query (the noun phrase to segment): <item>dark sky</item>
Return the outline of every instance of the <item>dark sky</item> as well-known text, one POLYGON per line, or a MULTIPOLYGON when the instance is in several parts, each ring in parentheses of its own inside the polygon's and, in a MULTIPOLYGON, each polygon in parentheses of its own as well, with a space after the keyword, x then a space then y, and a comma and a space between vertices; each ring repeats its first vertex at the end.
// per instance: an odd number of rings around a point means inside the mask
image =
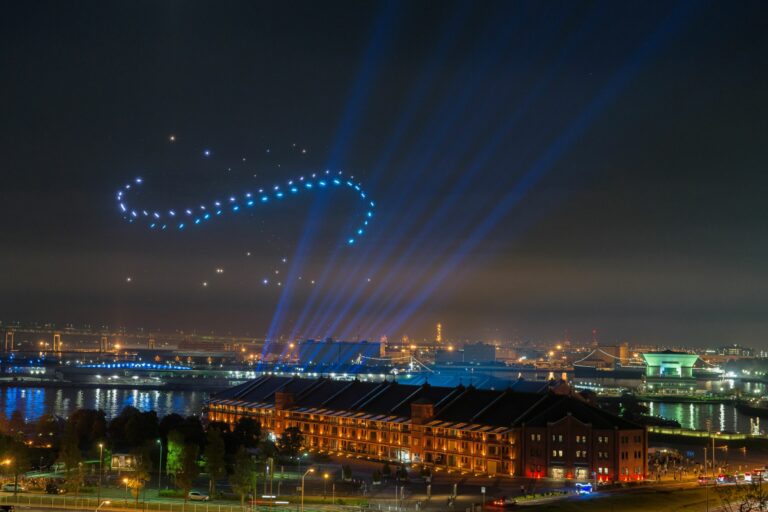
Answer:
POLYGON ((596 328, 601 340, 701 346, 736 342, 768 349, 768 5, 764 2, 440 2, 8 2, 0 19, 0 149, 2 153, 0 316, 4 321, 66 322, 241 333, 257 336, 427 337, 439 320, 450 339, 559 339, 567 329, 574 340, 587 340, 596 328), (136 207, 167 209, 209 202, 327 169, 353 174, 378 205, 366 234, 350 248, 344 241, 364 213, 360 201, 346 191, 317 191, 181 232, 158 232, 122 220, 114 198, 117 189, 138 175, 146 179, 140 194, 130 196, 136 207))

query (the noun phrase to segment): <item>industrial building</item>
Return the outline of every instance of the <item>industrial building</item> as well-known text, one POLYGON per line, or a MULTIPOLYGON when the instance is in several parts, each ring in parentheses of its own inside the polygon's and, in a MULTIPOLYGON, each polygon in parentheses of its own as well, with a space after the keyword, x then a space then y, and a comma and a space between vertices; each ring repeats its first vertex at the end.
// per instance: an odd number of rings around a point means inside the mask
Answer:
POLYGON ((369 459, 419 464, 438 469, 465 473, 607 481, 642 480, 647 472, 647 436, 645 428, 610 414, 571 394, 567 386, 558 386, 544 392, 478 389, 472 386, 440 387, 426 383, 418 386, 386 382, 345 381, 265 376, 222 392, 212 397, 206 407, 208 420, 233 424, 241 417, 256 418, 265 430, 277 435, 288 427, 299 427, 307 450, 369 459))
POLYGON ((330 339, 319 341, 309 339, 300 343, 298 347, 298 361, 304 365, 341 365, 364 361, 369 358, 380 358, 384 356, 384 344, 380 342, 358 341, 338 341, 330 339))

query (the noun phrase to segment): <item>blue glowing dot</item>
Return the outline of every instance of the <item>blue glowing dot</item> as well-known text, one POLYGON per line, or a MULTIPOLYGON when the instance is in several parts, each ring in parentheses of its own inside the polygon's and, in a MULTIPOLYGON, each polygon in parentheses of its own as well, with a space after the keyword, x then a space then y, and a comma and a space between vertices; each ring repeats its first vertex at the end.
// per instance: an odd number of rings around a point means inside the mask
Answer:
POLYGON ((350 238, 349 240, 348 238, 348 244, 354 244, 354 240, 355 242, 354 238, 350 238))
POLYGON ((234 211, 238 211, 240 209, 239 205, 234 205, 236 206, 233 206, 232 210, 234 211))
POLYGON ((164 223, 161 228, 163 230, 165 230, 167 227, 166 223, 165 225, 164 223))
POLYGON ((262 196, 261 199, 262 202, 266 202, 268 201, 268 197, 266 196, 262 196))
POLYGON ((153 228, 151 229, 155 228, 156 224, 155 223, 151 223, 150 226, 150 228, 153 228))
POLYGON ((210 218, 210 214, 208 213, 206 213, 203 218, 206 220, 208 220, 210 218))
POLYGON ((248 200, 246 204, 250 207, 254 205, 254 201, 252 200, 248 200))
POLYGON ((363 233, 363 229, 358 229, 357 232, 358 235, 362 235, 363 233))
POLYGON ((138 217, 137 211, 133 210, 132 209, 131 214, 134 217, 138 217))
POLYGON ((278 198, 282 198, 284 196, 283 192, 277 192, 276 195, 278 198))
POLYGON ((169 215, 173 217, 174 216, 176 215, 175 211, 173 210, 169 210, 169 215))
POLYGON ((368 216, 366 217, 370 217, 369 218, 373 216, 373 212, 369 211, 368 211, 366 215, 368 216))
POLYGON ((321 180, 318 182, 319 186, 324 187, 326 186, 326 182, 322 180, 321 180))
POLYGON ((291 190, 292 193, 296 193, 298 192, 298 188, 294 187, 292 187, 291 190))
POLYGON ((184 228, 184 223, 180 223, 178 226, 178 230, 179 228, 180 230, 184 228))
POLYGON ((308 182, 305 184, 306 188, 311 189, 312 187, 312 183, 308 182))
POLYGON ((204 149, 203 154, 205 157, 209 157, 211 155, 211 151, 208 149, 204 149))
POLYGON ((138 177, 135 179, 135 183, 137 184, 141 184, 143 182, 142 178, 138 177))
POLYGON ((333 182, 335 185, 339 185, 341 184, 340 180, 336 179, 334 179, 333 182))
POLYGON ((221 205, 220 201, 215 201, 214 204, 216 207, 220 207, 221 205))
POLYGON ((188 215, 192 215, 193 212, 190 209, 186 209, 185 212, 188 215))
POLYGON ((158 212, 154 212, 153 215, 156 219, 159 219, 160 218, 160 214, 158 212))
POLYGON ((120 203, 120 209, 124 212, 128 211, 127 210, 126 206, 122 203, 120 203))

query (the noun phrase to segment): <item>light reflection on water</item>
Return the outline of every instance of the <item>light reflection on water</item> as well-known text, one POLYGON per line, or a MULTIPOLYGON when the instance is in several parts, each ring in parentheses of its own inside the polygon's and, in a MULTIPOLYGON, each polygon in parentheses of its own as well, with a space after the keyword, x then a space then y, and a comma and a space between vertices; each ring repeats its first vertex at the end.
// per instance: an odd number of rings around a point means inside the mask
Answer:
POLYGON ((701 430, 707 430, 707 423, 711 421, 711 430, 716 431, 724 431, 750 433, 750 417, 741 413, 731 404, 681 403, 645 402, 649 409, 649 414, 678 421, 683 428, 701 430))
POLYGON ((142 410, 155 410, 160 417, 174 412, 183 416, 200 414, 204 402, 209 396, 207 392, 191 391, 170 391, 131 389, 96 389, 7 387, 0 389, 0 410, 8 417, 17 409, 21 411, 27 420, 34 420, 46 413, 52 413, 59 416, 66 417, 79 408, 103 409, 108 418, 116 415, 125 407, 130 405, 142 410))

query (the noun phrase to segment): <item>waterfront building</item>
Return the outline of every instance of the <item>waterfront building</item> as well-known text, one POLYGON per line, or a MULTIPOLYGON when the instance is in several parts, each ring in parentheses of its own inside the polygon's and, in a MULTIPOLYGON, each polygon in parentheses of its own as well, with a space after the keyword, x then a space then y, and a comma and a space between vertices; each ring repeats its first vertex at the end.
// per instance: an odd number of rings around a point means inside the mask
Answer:
POLYGON ((306 449, 324 453, 395 462, 421 464, 434 469, 465 473, 607 481, 642 480, 647 472, 647 436, 645 428, 604 411, 571 394, 567 386, 557 386, 544 392, 522 392, 511 389, 498 390, 478 389, 472 386, 440 387, 425 383, 418 386, 386 382, 344 381, 265 376, 212 396, 206 407, 207 419, 234 425, 240 417, 253 417, 271 434, 278 435, 288 427, 298 427, 303 434, 306 449))
POLYGON ((647 352, 642 354, 646 367, 645 377, 646 385, 650 391, 656 391, 668 394, 686 394, 692 392, 696 386, 696 379, 693 373, 694 366, 699 358, 698 355, 669 350, 658 352, 647 352))
POLYGON ((494 345, 477 342, 479 343, 465 343, 462 348, 458 349, 448 348, 450 349, 437 349, 435 355, 435 364, 468 364, 491 363, 496 361, 496 348, 494 345))
POLYGON ((358 341, 337 341, 329 338, 321 341, 309 340, 300 343, 298 349, 298 361, 304 365, 345 365, 355 363, 359 364, 370 358, 378 359, 384 356, 384 344, 380 342, 358 341))

